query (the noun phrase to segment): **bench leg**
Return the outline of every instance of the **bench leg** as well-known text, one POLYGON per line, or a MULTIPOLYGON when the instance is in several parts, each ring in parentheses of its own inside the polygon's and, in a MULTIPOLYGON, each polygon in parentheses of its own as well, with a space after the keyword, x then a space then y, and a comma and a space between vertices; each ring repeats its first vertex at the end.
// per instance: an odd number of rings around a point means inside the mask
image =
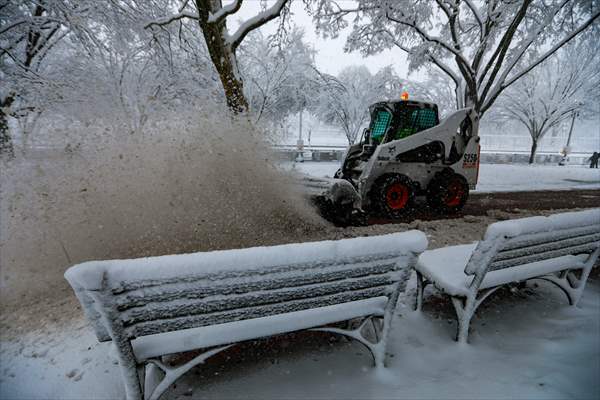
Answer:
POLYGON ((184 374, 197 365, 202 363, 210 357, 232 346, 232 344, 220 347, 211 349, 197 356, 191 360, 179 366, 173 366, 165 365, 160 359, 150 359, 146 361, 144 381, 144 400, 157 400, 169 387, 173 383, 184 374))
POLYGON ((164 379, 165 374, 156 364, 149 362, 140 367, 142 373, 141 380, 144 386, 144 400, 147 400, 152 394, 163 379, 164 379))
POLYGON ((382 318, 380 317, 372 316, 364 319, 357 328, 350 330, 333 327, 322 327, 309 329, 312 331, 326 332, 339 334, 354 339, 364 345, 368 349, 372 356, 376 367, 384 367, 385 349, 385 345, 389 329, 386 329, 386 322, 384 317, 383 326, 379 321, 375 321, 376 318, 382 318), (371 323, 377 340, 376 342, 369 341, 362 333, 369 323, 371 323))
POLYGON ((451 300, 456 312, 457 322, 458 325, 457 328, 456 340, 460 343, 467 343, 470 324, 474 311, 468 297, 467 299, 456 297, 451 297, 451 300))
POLYGON ((567 270, 563 271, 558 275, 549 275, 538 277, 532 279, 539 279, 548 281, 554 284, 564 291, 567 297, 570 305, 575 306, 577 305, 581 297, 591 270, 598 259, 600 252, 600 247, 592 253, 584 263, 583 268, 580 268, 581 274, 578 279, 573 270, 567 270))
POLYGON ((552 283, 559 287, 565 294, 571 306, 576 306, 580 300, 588 276, 590 271, 588 270, 584 270, 581 277, 578 279, 572 271, 567 271, 559 276, 553 275, 549 275, 532 279, 538 279, 547 281, 552 283))
POLYGON ((419 311, 419 313, 422 309, 423 302, 424 292, 425 287, 430 283, 420 272, 416 271, 415 270, 416 274, 417 283, 416 292, 416 296, 415 311, 419 311))
POLYGON ((460 343, 467 343, 469 333, 470 323, 477 309, 484 300, 499 288, 499 286, 480 291, 479 295, 474 293, 466 297, 451 297, 452 302, 456 312, 458 325, 456 339, 460 343))

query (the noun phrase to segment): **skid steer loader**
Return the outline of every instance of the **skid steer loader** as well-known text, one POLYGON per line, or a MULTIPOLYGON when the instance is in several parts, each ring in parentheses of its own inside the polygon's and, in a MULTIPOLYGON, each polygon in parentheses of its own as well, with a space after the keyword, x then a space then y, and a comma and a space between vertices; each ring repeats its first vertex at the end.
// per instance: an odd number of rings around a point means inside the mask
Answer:
POLYGON ((339 225, 360 224, 367 216, 377 215, 393 219, 409 216, 415 208, 415 197, 424 195, 429 207, 439 213, 454 213, 461 210, 467 200, 470 189, 474 189, 478 180, 479 158, 478 116, 471 108, 458 110, 440 122, 438 118, 438 107, 433 103, 404 100, 374 103, 369 109, 371 120, 368 128, 364 130, 360 142, 349 147, 341 167, 332 180, 309 179, 306 185, 321 191, 314 199, 324 217, 339 225))

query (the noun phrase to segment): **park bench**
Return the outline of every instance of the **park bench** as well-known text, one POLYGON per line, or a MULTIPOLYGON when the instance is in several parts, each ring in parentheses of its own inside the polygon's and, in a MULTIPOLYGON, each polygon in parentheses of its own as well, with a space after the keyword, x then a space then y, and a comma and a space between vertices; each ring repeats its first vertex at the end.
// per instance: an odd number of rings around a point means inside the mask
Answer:
POLYGON ((524 282, 531 279, 541 279, 551 282, 564 291, 571 305, 576 305, 581 297, 588 276, 600 253, 600 208, 586 211, 557 214, 547 217, 535 217, 498 222, 489 226, 482 241, 467 245, 453 246, 427 251, 421 255, 415 268, 417 277, 417 293, 416 310, 421 310, 425 285, 432 283, 437 289, 450 296, 456 312, 458 324, 457 341, 467 343, 470 322, 478 306, 497 289, 505 285, 524 282))
POLYGON ((95 331, 98 341, 111 341, 115 345, 128 399, 158 399, 173 382, 193 367, 236 343, 307 329, 337 333, 357 340, 369 350, 377 367, 384 367, 386 341, 399 295, 404 289, 418 256, 427 246, 426 236, 418 230, 381 236, 189 254, 125 260, 91 261, 71 267, 65 274, 95 331), (205 352, 175 366, 168 364, 165 356, 200 349, 205 352), (352 320, 359 326, 353 330, 335 323, 352 320))

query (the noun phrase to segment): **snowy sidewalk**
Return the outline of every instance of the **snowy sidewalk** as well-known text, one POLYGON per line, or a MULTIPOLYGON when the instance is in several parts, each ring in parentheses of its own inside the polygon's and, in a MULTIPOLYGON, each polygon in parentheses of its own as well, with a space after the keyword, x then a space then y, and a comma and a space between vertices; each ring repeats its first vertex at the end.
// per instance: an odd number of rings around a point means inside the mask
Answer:
MULTIPOLYGON (((166 394, 165 399, 188 398, 230 399, 235 398, 425 398, 429 399, 456 398, 570 398, 577 399, 600 397, 600 319, 600 282, 596 271, 587 286, 579 308, 569 308, 563 293, 544 283, 534 290, 515 293, 505 289, 483 303, 480 313, 485 317, 474 319, 472 326, 471 345, 461 346, 451 339, 455 329, 452 305, 428 290, 423 314, 414 313, 409 306, 400 307, 390 339, 389 367, 382 376, 372 368, 370 355, 358 343, 345 341, 331 342, 319 336, 286 337, 271 346, 265 341, 233 350, 227 357, 208 361, 185 376, 166 394)), ((108 343, 99 344, 82 317, 63 329, 47 328, 44 332, 32 333, 14 342, 4 342, 1 347, 2 373, 0 380, 0 399, 75 399, 124 398, 118 367, 110 360, 108 343)), ((411 304, 414 293, 410 293, 404 302, 411 304)))
MULTIPOLYGON (((477 192, 519 191, 540 190, 585 189, 600 189, 600 169, 592 169, 581 166, 568 166, 564 167, 544 165, 519 165, 497 164, 481 164, 477 192)), ((299 171, 317 177, 332 176, 339 167, 339 162, 305 162, 295 164, 295 168, 299 171)))

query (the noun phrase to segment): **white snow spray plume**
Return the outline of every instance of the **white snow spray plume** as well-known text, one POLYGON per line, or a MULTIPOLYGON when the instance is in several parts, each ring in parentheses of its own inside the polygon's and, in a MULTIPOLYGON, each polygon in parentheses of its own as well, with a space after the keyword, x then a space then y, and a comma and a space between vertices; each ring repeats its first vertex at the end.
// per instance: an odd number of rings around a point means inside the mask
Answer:
POLYGON ((107 134, 92 137, 83 127, 69 132, 70 136, 79 138, 76 145, 69 145, 67 149, 17 159, 2 166, 0 253, 2 295, 24 293, 30 291, 67 290, 61 274, 69 266, 86 260, 125 258, 242 247, 289 242, 322 228, 324 223, 289 182, 290 178, 275 167, 263 136, 248 124, 213 114, 209 117, 177 117, 136 135, 120 134, 115 138, 107 134))

